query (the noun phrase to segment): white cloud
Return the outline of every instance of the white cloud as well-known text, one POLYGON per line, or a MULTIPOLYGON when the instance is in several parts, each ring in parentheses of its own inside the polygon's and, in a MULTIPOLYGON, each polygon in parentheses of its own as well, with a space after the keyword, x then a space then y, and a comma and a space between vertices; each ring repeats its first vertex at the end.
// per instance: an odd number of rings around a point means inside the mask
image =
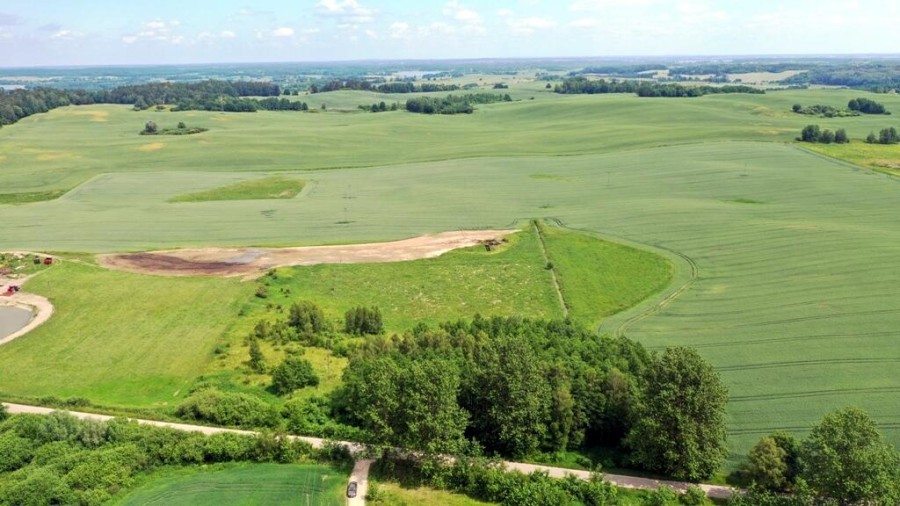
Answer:
POLYGON ((153 40, 163 42, 170 42, 174 44, 182 44, 187 40, 183 35, 173 34, 173 28, 180 25, 179 20, 173 20, 168 22, 158 19, 143 23, 143 29, 135 34, 128 34, 122 37, 123 43, 132 44, 140 40, 153 40))
POLYGON ((509 20, 507 23, 512 32, 518 35, 530 35, 537 31, 555 28, 558 24, 556 21, 551 19, 538 17, 528 17, 519 19, 509 20))
POLYGON ((513 11, 509 9, 503 8, 504 9, 500 9, 497 11, 497 15, 504 18, 513 16, 514 12, 513 11))
POLYGON ((373 21, 375 17, 375 11, 369 8, 364 7, 356 0, 320 0, 316 5, 316 13, 321 16, 332 17, 340 19, 345 22, 367 23, 373 21))
POLYGON ((583 18, 572 21, 569 24, 570 27, 579 28, 596 28, 599 24, 596 19, 588 18, 583 18))
POLYGON ((164 21, 158 20, 147 22, 144 25, 147 29, 152 30, 163 30, 167 29, 167 25, 164 21))
POLYGON ((295 29, 288 27, 280 27, 272 31, 272 36, 278 38, 290 38, 294 37, 295 33, 295 29))
POLYGON ((442 10, 443 14, 465 24, 479 24, 483 21, 481 15, 476 11, 462 4, 457 0, 449 0, 442 10))
POLYGON ((224 30, 218 35, 222 38, 225 39, 233 39, 237 37, 237 35, 235 32, 228 30, 224 30))
POLYGON ((688 24, 696 24, 719 23, 727 21, 729 17, 727 13, 716 9, 711 5, 705 2, 687 1, 683 1, 678 3, 678 10, 681 16, 681 22, 688 24))
POLYGON ((138 40, 138 37, 134 36, 122 36, 122 41, 127 44, 132 44, 138 40))
POLYGON ((390 25, 388 29, 390 37, 396 39, 401 39, 405 38, 408 34, 410 27, 408 23, 402 22, 395 22, 390 25))
POLYGON ((661 2, 659 0, 576 0, 569 5, 569 11, 579 12, 586 11, 602 11, 614 8, 633 7, 641 7, 661 2))
POLYGON ((366 31, 365 29, 365 34, 369 37, 373 39, 377 39, 378 38, 378 34, 374 30, 368 29, 366 31))
POLYGON ((83 36, 82 33, 65 29, 62 29, 50 35, 50 39, 67 40, 71 40, 79 38, 83 36))

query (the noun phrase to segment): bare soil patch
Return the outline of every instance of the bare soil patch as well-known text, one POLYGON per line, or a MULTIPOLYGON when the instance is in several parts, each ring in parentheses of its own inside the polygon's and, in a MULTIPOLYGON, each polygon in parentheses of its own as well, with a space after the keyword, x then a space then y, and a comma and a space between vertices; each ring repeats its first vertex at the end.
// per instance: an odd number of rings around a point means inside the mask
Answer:
POLYGON ((163 148, 166 144, 159 142, 155 142, 142 145, 137 148, 139 151, 146 152, 150 152, 157 151, 163 148))
POLYGON ((456 231, 423 236, 392 242, 346 245, 279 248, 211 248, 183 249, 127 254, 112 254, 98 255, 98 263, 108 268, 140 273, 171 276, 213 276, 230 277, 234 276, 255 277, 272 268, 285 266, 310 265, 325 263, 376 263, 414 260, 435 257, 452 250, 501 240, 504 236, 519 231, 514 229, 502 230, 456 231))

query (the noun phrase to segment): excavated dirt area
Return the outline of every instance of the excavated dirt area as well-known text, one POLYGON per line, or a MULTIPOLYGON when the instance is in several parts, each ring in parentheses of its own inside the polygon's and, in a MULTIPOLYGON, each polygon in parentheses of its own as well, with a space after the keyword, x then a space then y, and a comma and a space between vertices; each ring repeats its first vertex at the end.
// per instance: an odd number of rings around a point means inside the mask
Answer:
POLYGON ((112 254, 98 255, 98 262, 108 268, 140 273, 171 276, 234 276, 255 277, 274 267, 328 263, 372 263, 404 261, 435 257, 452 250, 501 240, 504 236, 519 230, 454 231, 417 237, 393 242, 329 246, 278 248, 213 248, 183 249, 127 254, 112 254))

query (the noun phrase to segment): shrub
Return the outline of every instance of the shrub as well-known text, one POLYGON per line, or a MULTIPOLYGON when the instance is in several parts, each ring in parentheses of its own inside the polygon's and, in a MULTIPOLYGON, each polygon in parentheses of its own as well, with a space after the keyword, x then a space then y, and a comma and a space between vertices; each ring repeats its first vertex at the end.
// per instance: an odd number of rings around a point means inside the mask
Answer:
POLYGON ((260 427, 272 427, 278 423, 278 414, 274 407, 257 398, 243 394, 224 393, 211 389, 205 389, 194 394, 182 402, 176 409, 176 414, 181 417, 193 420, 204 421, 222 425, 260 427))
POLYGON ((308 301, 300 301, 290 306, 287 324, 295 329, 299 334, 307 336, 324 332, 329 330, 327 321, 322 310, 315 303, 308 301))
POLYGON ((275 391, 279 395, 285 395, 297 389, 307 386, 318 386, 319 380, 311 364, 308 360, 299 358, 287 357, 280 365, 276 367, 272 374, 272 385, 275 391))
POLYGON ((679 498, 682 505, 689 506, 703 506, 711 503, 706 494, 702 489, 696 486, 691 485, 687 487, 685 493, 679 498))

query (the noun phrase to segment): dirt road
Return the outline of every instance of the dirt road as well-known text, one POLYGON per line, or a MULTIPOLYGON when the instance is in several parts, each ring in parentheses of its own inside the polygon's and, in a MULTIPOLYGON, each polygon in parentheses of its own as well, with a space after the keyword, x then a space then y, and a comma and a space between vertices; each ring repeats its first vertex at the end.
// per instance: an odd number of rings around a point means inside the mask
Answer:
POLYGON ((348 483, 357 482, 357 495, 353 498, 348 498, 347 502, 348 506, 365 506, 365 498, 368 493, 368 477, 371 464, 374 463, 374 459, 363 459, 357 461, 351 473, 348 483))
MULTIPOLYGON (((689 483, 610 474, 603 474, 605 480, 619 487, 637 489, 654 490, 662 486, 666 486, 683 492, 691 484, 689 483)), ((586 471, 574 470, 555 467, 514 462, 503 462, 507 469, 527 473, 538 471, 547 472, 551 477, 562 478, 570 474, 582 479, 590 479, 590 473, 586 471)), ((254 436, 258 433, 251 431, 137 419, 133 419, 138 423, 187 431, 209 434, 228 432, 254 436)), ((58 410, 49 408, 7 403, 3 403, 11 414, 29 413, 36 414, 47 414, 58 410)), ((730 497, 735 490, 726 486, 698 484, 710 497, 724 499, 730 497)), ((352 476, 362 477, 365 470, 365 489, 362 488, 362 482, 358 480, 358 495, 364 498, 368 487, 368 469, 371 462, 367 465, 358 461, 352 476), (356 474, 358 468, 360 473, 356 474)), ((111 416, 77 412, 69 412, 74 418, 104 421, 113 418, 111 416)), ((322 448, 325 439, 301 436, 287 436, 292 439, 305 441, 316 448, 322 448)), ((366 446, 353 442, 337 441, 337 443, 347 446, 353 454, 361 454, 366 446)))
POLYGON ((97 255, 99 264, 108 268, 148 274, 172 276, 236 276, 255 277, 274 267, 328 263, 375 263, 404 261, 436 257, 448 251, 477 245, 490 240, 500 240, 504 236, 519 230, 480 230, 447 232, 391 242, 347 245, 280 248, 216 248, 182 249, 126 254, 113 254, 97 255))

